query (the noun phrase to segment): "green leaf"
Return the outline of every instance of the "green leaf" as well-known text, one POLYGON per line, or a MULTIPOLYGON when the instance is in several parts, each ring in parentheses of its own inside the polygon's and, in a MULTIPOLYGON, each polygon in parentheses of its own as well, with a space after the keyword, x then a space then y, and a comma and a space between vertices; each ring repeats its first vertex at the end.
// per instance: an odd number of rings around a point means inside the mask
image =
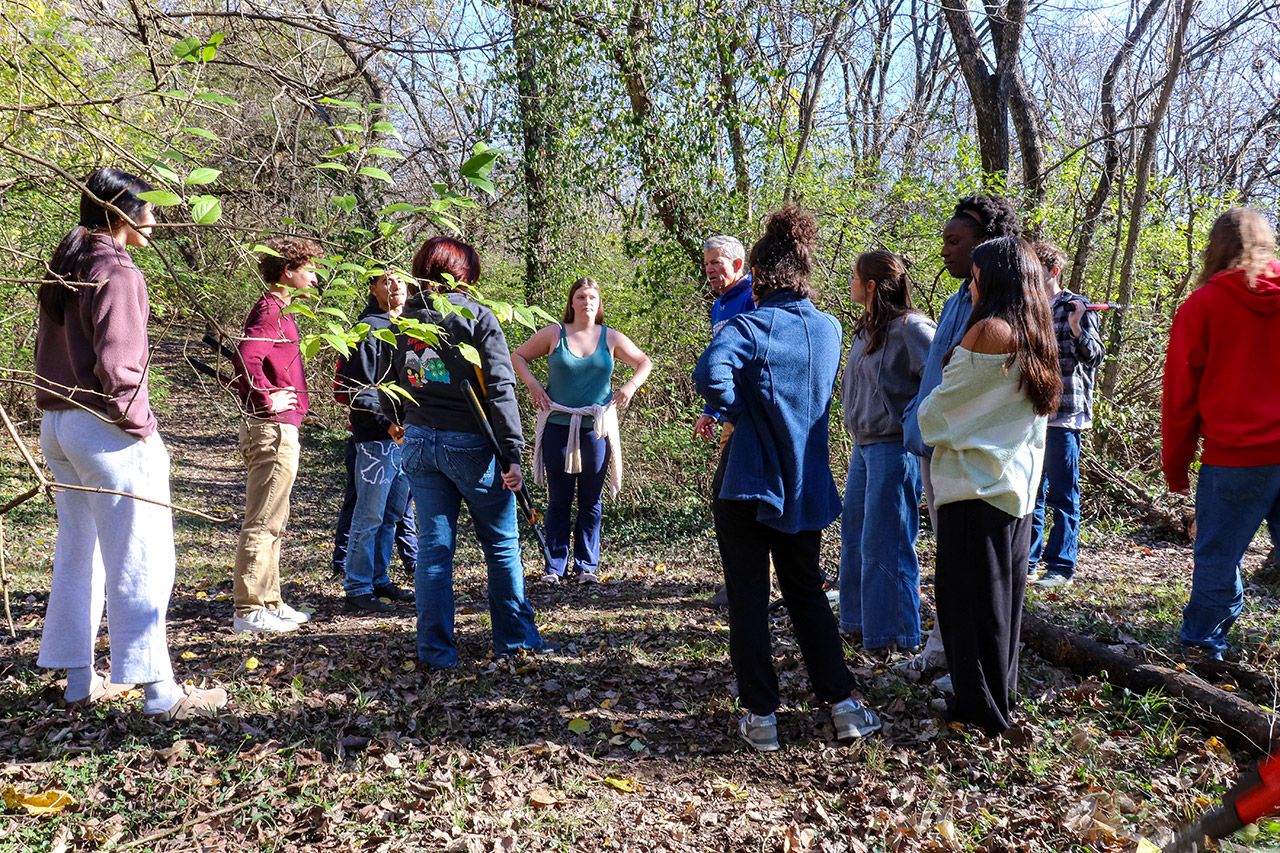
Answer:
POLYGON ((483 177, 490 172, 498 154, 491 149, 471 156, 460 168, 460 173, 465 177, 483 177))
POLYGON ((336 147, 320 156, 327 158, 331 158, 336 157, 358 150, 360 146, 355 144, 344 144, 336 147))
POLYGON ((381 328, 370 332, 370 336, 393 346, 397 345, 397 340, 395 335, 389 328, 381 328))
POLYGON ((354 133, 364 133, 365 129, 361 124, 348 123, 347 124, 335 125, 330 128, 331 131, 342 131, 354 133))
POLYGON ((389 133, 397 138, 401 137, 393 124, 387 121, 375 121, 370 128, 371 132, 389 133))
POLYGON ((302 343, 300 347, 304 359, 309 360, 313 358, 318 353, 322 343, 318 337, 308 336, 302 343))
POLYGON ((344 172, 350 172, 349 168, 343 164, 335 162, 328 162, 315 164, 310 168, 333 170, 344 172))
POLYGON ((207 139, 216 142, 222 140, 218 135, 204 128, 192 127, 179 128, 179 132, 181 132, 207 139))
POLYGON ((190 173, 186 179, 186 183, 190 185, 201 185, 210 183, 214 181, 222 174, 221 170, 209 168, 197 168, 190 173))
POLYGON ((163 207, 175 205, 182 202, 182 198, 174 193, 163 190, 155 190, 137 194, 139 198, 152 204, 158 207, 163 207))
POLYGON ((220 219, 222 211, 220 199, 209 195, 200 195, 192 199, 192 209, 193 221, 202 224, 212 224, 220 219))
POLYGON ((397 202, 380 209, 379 216, 385 216, 396 213, 409 212, 416 210, 415 206, 402 202, 397 202))
POLYGON ((348 214, 352 212, 357 202, 356 196, 351 195, 345 195, 336 197, 332 199, 333 204, 348 214))
POLYGON ((344 356, 348 354, 351 348, 346 340, 339 335, 326 333, 320 336, 321 339, 336 351, 344 356))
POLYGON ((279 252, 263 244, 255 244, 250 251, 255 254, 264 254, 275 257, 283 257, 279 252))
POLYGON ((174 170, 162 161, 156 161, 151 164, 151 171, 163 180, 173 183, 181 183, 181 178, 174 170))
POLYGON ((210 91, 196 93, 195 97, 208 102, 215 103, 231 107, 240 107, 240 103, 229 97, 218 92, 210 91))
POLYGON ((577 717, 572 720, 567 724, 570 731, 576 734, 584 734, 590 730, 590 724, 585 718, 577 717))
POLYGON ((357 102, 335 99, 327 96, 319 99, 319 103, 353 109, 363 109, 363 106, 357 102))
POLYGON ((397 159, 405 159, 403 154, 393 150, 382 147, 370 147, 367 153, 371 155, 389 157, 397 159))
POLYGON ((193 37, 188 37, 176 43, 172 49, 172 55, 180 60, 196 61, 196 56, 203 44, 200 39, 193 37))
POLYGON ((317 308, 318 312, 324 313, 342 320, 345 322, 349 321, 349 318, 345 312, 337 308, 330 306, 324 306, 317 308))
POLYGON ((371 166, 365 166, 357 170, 356 174, 373 178, 394 186, 395 182, 387 172, 379 168, 371 166))
POLYGON ((464 174, 464 178, 479 189, 492 196, 495 195, 495 188, 491 181, 483 177, 476 177, 464 174))
POLYGON ((481 366, 481 360, 478 352, 475 347, 467 343, 459 341, 456 345, 459 353, 469 362, 477 366, 481 366))

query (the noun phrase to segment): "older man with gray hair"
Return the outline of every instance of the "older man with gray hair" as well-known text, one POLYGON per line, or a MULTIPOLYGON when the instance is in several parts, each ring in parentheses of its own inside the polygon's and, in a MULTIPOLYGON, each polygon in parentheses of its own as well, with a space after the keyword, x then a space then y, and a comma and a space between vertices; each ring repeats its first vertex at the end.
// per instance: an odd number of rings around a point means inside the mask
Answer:
MULTIPOLYGON (((711 309, 712 337, 716 335, 728 320, 756 307, 752 294, 752 278, 746 266, 744 245, 737 238, 722 235, 709 237, 703 245, 703 267, 708 283, 717 297, 711 309)), ((722 423, 719 439, 719 460, 712 487, 713 496, 718 493, 721 483, 728 442, 733 431, 733 425, 708 408, 704 408, 694 427, 694 436, 704 440, 715 438, 715 424, 722 423)), ((727 607, 726 591, 722 586, 708 602, 713 607, 727 607)))

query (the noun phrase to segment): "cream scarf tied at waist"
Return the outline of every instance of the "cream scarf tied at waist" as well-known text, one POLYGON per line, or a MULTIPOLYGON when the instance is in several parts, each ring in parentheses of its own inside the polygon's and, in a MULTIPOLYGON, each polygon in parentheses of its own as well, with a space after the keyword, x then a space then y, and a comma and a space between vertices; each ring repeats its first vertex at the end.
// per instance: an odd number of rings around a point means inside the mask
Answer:
POLYGON ((534 454, 533 480, 536 485, 546 486, 546 478, 542 450, 544 430, 549 414, 553 411, 571 414, 564 472, 570 474, 582 473, 582 458, 580 444, 581 421, 584 416, 594 417, 593 431, 596 438, 603 438, 608 442, 609 452, 608 466, 609 470, 608 484, 610 498, 616 497, 622 482, 622 459, 617 411, 612 402, 577 408, 566 407, 552 401, 550 410, 538 409, 537 414, 534 454))

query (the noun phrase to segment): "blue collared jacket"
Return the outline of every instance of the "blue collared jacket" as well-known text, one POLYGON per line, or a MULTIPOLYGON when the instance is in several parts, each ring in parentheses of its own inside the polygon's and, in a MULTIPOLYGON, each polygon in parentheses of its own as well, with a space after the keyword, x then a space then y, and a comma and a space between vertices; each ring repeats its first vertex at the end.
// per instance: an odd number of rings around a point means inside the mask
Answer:
POLYGON ((725 324, 702 355, 692 375, 697 390, 711 408, 735 425, 719 497, 728 500, 759 500, 758 520, 785 533, 823 529, 841 514, 841 500, 830 469, 828 423, 833 390, 842 351, 842 329, 837 319, 817 309, 809 299, 786 291, 769 296, 756 310, 738 315, 725 324))
POLYGON ((943 370, 942 361, 951 350, 963 339, 973 308, 969 287, 969 279, 965 279, 959 290, 947 300, 939 316, 935 333, 925 362, 919 389, 914 399, 905 409, 903 419, 904 444, 907 450, 918 456, 932 457, 932 447, 925 444, 922 438, 917 416, 920 403, 940 384, 943 370))

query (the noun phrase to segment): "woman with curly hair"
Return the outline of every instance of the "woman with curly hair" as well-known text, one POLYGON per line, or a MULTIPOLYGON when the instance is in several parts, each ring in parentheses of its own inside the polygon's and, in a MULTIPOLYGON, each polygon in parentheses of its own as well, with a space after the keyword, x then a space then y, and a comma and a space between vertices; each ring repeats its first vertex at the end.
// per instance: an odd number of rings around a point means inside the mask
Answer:
POLYGON ((947 713, 952 720, 978 725, 994 737, 1011 727, 1021 618, 1036 488, 1041 481, 1048 415, 1056 411, 1062 386, 1057 346, 1041 265, 1029 244, 1015 237, 990 240, 972 250, 971 315, 964 337, 945 359, 941 382, 920 404, 918 418, 923 440, 933 447, 932 472, 937 518, 936 592, 941 630, 954 687, 947 713))
POLYGON ((1189 470, 1199 439, 1203 437, 1196 497, 1196 524, 1192 589, 1181 627, 1181 642, 1218 658, 1227 647, 1226 635, 1243 608, 1241 559, 1264 519, 1274 535, 1280 528, 1280 267, 1272 228, 1256 210, 1236 208, 1219 215, 1210 232, 1197 288, 1177 311, 1168 342, 1162 404, 1162 466, 1170 491, 1189 493, 1189 470))
POLYGON ((768 217, 764 234, 749 253, 756 310, 729 319, 700 358, 693 374, 696 388, 711 409, 736 426, 725 459, 723 480, 713 504, 716 533, 724 568, 729 610, 731 659, 745 715, 739 720, 739 734, 758 751, 779 750, 775 712, 780 703, 777 678, 773 667, 768 618, 771 556, 816 697, 830 704, 837 740, 850 740, 880 729, 880 719, 851 696, 853 680, 844 660, 836 623, 826 598, 820 564, 821 532, 840 514, 840 497, 829 469, 828 418, 843 336, 838 320, 813 306, 810 278, 818 229, 813 214, 790 204, 768 217))

